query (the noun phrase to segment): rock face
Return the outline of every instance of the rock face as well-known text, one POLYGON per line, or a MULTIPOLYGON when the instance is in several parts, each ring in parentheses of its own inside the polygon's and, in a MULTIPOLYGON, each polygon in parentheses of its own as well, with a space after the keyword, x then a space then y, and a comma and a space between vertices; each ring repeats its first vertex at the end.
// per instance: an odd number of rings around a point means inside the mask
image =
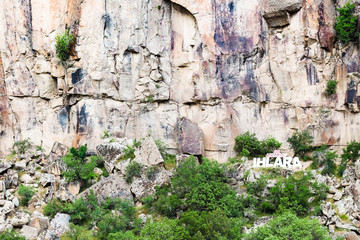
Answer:
MULTIPOLYGON (((154 137, 162 139, 174 150, 183 148, 178 123, 185 117, 203 132, 203 147, 200 154, 223 161, 232 155, 234 140, 236 136, 247 131, 255 132, 261 140, 270 134, 284 143, 294 130, 311 129, 316 144, 344 145, 351 140, 360 140, 359 97, 359 49, 353 44, 343 46, 336 43, 333 25, 337 14, 336 9, 347 1, 317 0, 253 0, 193 0, 155 0, 147 3, 143 0, 125 1, 120 0, 52 1, 33 0, 29 1, 8 0, 0 2, 0 156, 8 155, 14 142, 29 137, 35 145, 41 145, 49 153, 54 143, 77 146, 87 143, 90 150, 94 152, 105 129, 115 138, 143 138, 150 129, 154 137), (54 43, 56 34, 64 32, 66 25, 76 36, 76 42, 71 58, 65 66, 59 63, 55 53, 54 43), (337 94, 328 98, 323 95, 328 79, 338 80, 337 94)), ((52 151, 50 158, 64 148, 52 151)))

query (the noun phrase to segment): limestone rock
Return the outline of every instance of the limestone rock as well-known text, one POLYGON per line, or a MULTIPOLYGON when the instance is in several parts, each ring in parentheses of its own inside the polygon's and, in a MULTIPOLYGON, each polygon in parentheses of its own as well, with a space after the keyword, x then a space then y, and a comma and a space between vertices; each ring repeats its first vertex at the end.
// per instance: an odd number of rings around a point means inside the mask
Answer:
POLYGON ((28 224, 29 226, 37 229, 39 233, 44 231, 44 230, 48 228, 49 224, 49 219, 42 214, 36 211, 31 215, 31 218, 29 224, 28 224))
POLYGON ((115 165, 114 163, 117 159, 122 153, 125 148, 126 147, 118 142, 113 142, 111 143, 103 143, 97 146, 96 148, 98 155, 102 157, 105 163, 104 164, 106 169, 110 174, 113 170, 115 165))
POLYGON ((49 229, 48 229, 50 236, 55 237, 59 237, 65 233, 70 229, 69 227, 70 215, 61 213, 57 213, 54 218, 54 219, 51 220, 49 229))
POLYGON ((23 235, 26 239, 27 240, 36 240, 38 236, 39 230, 35 228, 30 226, 24 225, 23 225, 20 231, 21 235, 23 235))
POLYGON ((359 238, 356 234, 355 232, 350 232, 346 234, 346 240, 359 240, 359 238))
POLYGON ((43 173, 45 174, 41 174, 41 177, 39 181, 41 185, 42 184, 43 187, 46 187, 50 185, 56 181, 55 176, 53 174, 43 173))
POLYGON ((282 1, 270 0, 263 0, 264 4, 263 17, 265 18, 269 25, 269 27, 282 27, 288 25, 290 22, 290 13, 298 11, 302 6, 302 0, 286 0, 282 1))
POLYGON ((25 174, 21 176, 20 179, 21 182, 26 184, 30 184, 34 183, 34 181, 30 175, 26 174, 25 174))
POLYGON ((25 169, 27 164, 26 160, 21 160, 23 161, 16 162, 15 165, 15 169, 18 170, 24 170, 25 169))
POLYGON ((11 201, 4 201, 3 205, 0 209, 0 213, 1 213, 0 215, 4 215, 14 211, 15 207, 14 203, 11 201))
POLYGON ((114 174, 110 176, 101 180, 84 191, 80 194, 79 193, 78 197, 83 197, 89 194, 92 189, 94 192, 98 197, 98 198, 103 199, 106 197, 115 198, 127 199, 128 200, 133 201, 133 198, 131 193, 129 184, 126 182, 124 178, 118 175, 114 174))
POLYGON ((1 161, 0 164, 0 174, 4 173, 7 169, 11 168, 12 165, 10 163, 3 161, 1 161))
POLYGON ((135 157, 134 161, 136 161, 146 166, 152 166, 157 165, 164 162, 162 157, 152 137, 147 137, 142 141, 140 146, 135 150, 135 157))
POLYGON ((194 123, 188 119, 184 117, 181 121, 180 126, 180 142, 179 144, 180 148, 180 152, 187 154, 196 155, 203 155, 204 153, 204 146, 203 133, 201 129, 194 123))
POLYGON ((11 219, 11 224, 16 227, 18 227, 26 224, 29 223, 30 219, 30 215, 29 214, 24 212, 25 211, 18 211, 14 214, 16 215, 11 219))

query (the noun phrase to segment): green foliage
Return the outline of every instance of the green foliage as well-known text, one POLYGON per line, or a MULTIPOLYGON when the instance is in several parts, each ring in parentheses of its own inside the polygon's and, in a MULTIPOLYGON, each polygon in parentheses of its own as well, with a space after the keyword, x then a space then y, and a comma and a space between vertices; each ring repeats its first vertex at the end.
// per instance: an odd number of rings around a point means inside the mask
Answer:
POLYGON ((356 162, 359 158, 360 160, 360 142, 352 141, 348 143, 347 144, 346 148, 343 149, 343 153, 341 156, 341 163, 338 170, 338 176, 342 176, 342 175, 346 168, 348 164, 352 164, 356 162))
POLYGON ((70 230, 61 237, 62 240, 96 240, 96 239, 90 231, 84 226, 79 226, 72 223, 70 223, 70 230))
POLYGON ((286 212, 279 216, 274 219, 270 220, 268 224, 262 227, 259 227, 256 232, 251 233, 246 235, 244 239, 247 240, 262 240, 266 239, 277 240, 287 240, 291 239, 296 240, 329 240, 331 239, 328 232, 325 227, 321 226, 317 219, 312 219, 306 218, 302 219, 297 217, 294 213, 286 212))
POLYGON ((63 212, 64 204, 65 203, 59 202, 61 201, 57 199, 53 199, 53 200, 43 207, 43 212, 45 216, 50 216, 48 217, 52 218, 59 212, 63 212))
POLYGON ((324 93, 326 97, 330 97, 331 95, 336 94, 337 81, 335 80, 328 80, 326 89, 324 93))
POLYGON ((158 171, 158 168, 155 166, 150 166, 146 171, 146 176, 149 180, 153 180, 155 176, 158 171))
POLYGON ((135 152, 136 148, 137 148, 141 145, 141 141, 136 141, 138 140, 134 139, 133 144, 132 146, 127 145, 123 152, 122 156, 120 160, 125 160, 129 159, 133 160, 135 157, 135 152))
POLYGON ((26 151, 31 147, 31 143, 29 138, 27 138, 21 141, 16 141, 13 145, 13 151, 16 152, 14 153, 25 154, 26 151))
POLYGON ((72 147, 69 152, 63 159, 66 166, 66 170, 62 173, 65 178, 69 181, 80 181, 86 184, 88 180, 96 178, 96 174, 93 171, 99 161, 98 158, 90 158, 90 161, 87 161, 86 156, 87 146, 85 145, 86 146, 82 146, 78 149, 72 147))
POLYGON ((313 184, 311 181, 312 177, 309 173, 297 179, 292 176, 286 179, 277 182, 274 187, 270 188, 269 192, 271 192, 267 196, 267 200, 274 208, 265 210, 270 210, 282 212, 289 210, 296 212, 299 215, 304 215, 309 212, 312 204, 318 205, 320 201, 325 199, 328 188, 325 184, 319 184, 315 181, 313 184), (310 204, 307 199, 314 197, 314 201, 310 204))
POLYGON ((20 185, 19 188, 18 193, 21 199, 20 200, 20 205, 25 206, 27 206, 29 202, 35 193, 34 189, 30 187, 22 185, 20 185))
POLYGON ((301 132, 298 131, 294 132, 290 138, 286 141, 290 143, 292 149, 294 150, 295 154, 296 155, 302 158, 304 158, 306 153, 312 150, 313 149, 312 145, 313 141, 313 137, 310 134, 308 130, 305 130, 301 132))
POLYGON ((131 231, 126 231, 128 232, 122 232, 110 233, 108 236, 108 240, 136 240, 141 238, 135 236, 131 231))
POLYGON ((75 43, 75 36, 67 30, 64 33, 60 34, 57 35, 55 39, 56 42, 55 46, 56 50, 56 54, 59 59, 64 62, 65 61, 69 58, 72 45, 75 43))
POLYGON ((339 17, 336 18, 335 27, 335 29, 337 33, 337 37, 342 43, 347 44, 351 41, 357 41, 357 40, 359 36, 359 32, 357 24, 357 18, 354 14, 355 5, 354 4, 350 4, 350 1, 342 7, 337 9, 339 13, 339 17))
POLYGON ((154 204, 153 204, 156 211, 161 214, 168 217, 174 217, 176 216, 176 212, 180 207, 183 203, 183 201, 179 199, 179 197, 175 194, 171 194, 173 195, 161 195, 154 204))
POLYGON ((135 161, 131 161, 127 166, 125 172, 126 177, 126 181, 130 184, 135 176, 140 177, 142 166, 141 164, 135 161))
POLYGON ((336 159, 338 156, 335 151, 332 152, 326 149, 325 145, 318 150, 313 154, 313 162, 311 165, 312 169, 317 169, 320 167, 324 167, 321 173, 321 174, 326 175, 332 175, 336 173, 336 169, 337 167, 335 163, 336 159))
POLYGON ((109 138, 113 135, 108 131, 110 130, 105 129, 102 135, 100 135, 100 138, 103 139, 109 138))
POLYGON ((25 240, 26 238, 20 235, 16 232, 13 230, 9 231, 11 230, 6 230, 5 232, 1 233, 0 234, 0 239, 3 240, 25 240))
POLYGON ((242 239, 243 235, 242 232, 242 228, 244 224, 243 220, 239 218, 230 218, 226 216, 225 212, 218 209, 210 212, 188 211, 183 214, 180 220, 180 224, 184 224, 186 229, 190 234, 193 239, 207 239, 211 240, 226 239, 230 239, 234 240, 238 239, 242 239))
POLYGON ((254 182, 247 182, 245 185, 248 193, 250 194, 259 196, 264 190, 267 184, 267 179, 264 175, 260 175, 262 176, 254 182))
POLYGON ((151 223, 146 224, 143 230, 142 229, 140 234, 143 238, 141 239, 162 240, 180 240, 178 239, 184 240, 191 239, 190 235, 188 231, 187 232, 184 226, 178 224, 178 220, 174 220, 166 218, 165 218, 161 221, 155 221, 151 223))
POLYGON ((269 137, 265 140, 261 140, 263 141, 258 140, 255 134, 251 134, 248 130, 247 132, 243 134, 236 137, 235 140, 235 144, 234 149, 239 155, 243 156, 247 156, 251 157, 264 155, 267 153, 273 152, 275 150, 281 147, 281 143, 276 140, 276 139, 272 137, 269 137))

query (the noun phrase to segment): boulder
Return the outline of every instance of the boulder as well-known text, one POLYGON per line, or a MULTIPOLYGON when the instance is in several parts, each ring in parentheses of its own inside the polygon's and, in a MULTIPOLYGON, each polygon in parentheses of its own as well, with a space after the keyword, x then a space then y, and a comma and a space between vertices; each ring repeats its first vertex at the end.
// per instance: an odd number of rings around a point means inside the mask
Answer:
POLYGON ((9 213, 13 211, 14 211, 15 207, 15 204, 11 201, 3 201, 3 203, 4 204, 0 204, 0 206, 2 205, 2 207, 0 209, 0 215, 4 215, 9 213))
POLYGON ((129 164, 131 161, 131 159, 128 159, 120 161, 118 164, 116 164, 115 168, 120 171, 121 174, 125 175, 126 169, 126 168, 129 164))
POLYGON ((26 160, 21 160, 23 161, 16 162, 15 165, 15 169, 18 170, 22 171, 25 170, 27 164, 26 160))
POLYGON ((52 153, 60 157, 61 157, 67 154, 69 150, 69 148, 62 144, 58 142, 55 142, 52 148, 51 153, 52 153))
POLYGON ((17 186, 18 184, 18 175, 17 171, 13 170, 14 169, 9 169, 7 172, 5 179, 5 187, 8 189, 12 187, 13 186, 17 186))
POLYGON ((9 163, 2 160, 1 159, 0 166, 0 174, 4 173, 7 169, 11 168, 12 165, 9 163))
POLYGON ((332 210, 331 204, 330 202, 326 202, 325 205, 323 205, 322 211, 324 215, 328 218, 330 218, 336 214, 336 212, 333 208, 332 210))
POLYGON ((167 182, 169 182, 171 178, 172 174, 171 172, 166 170, 163 167, 157 171, 152 179, 148 179, 145 173, 146 170, 143 171, 140 178, 135 178, 131 184, 131 191, 135 196, 135 198, 139 200, 140 199, 147 196, 155 193, 155 186, 160 186, 167 182))
POLYGON ((182 153, 193 155, 204 155, 204 135, 202 130, 194 123, 188 119, 183 117, 180 123, 179 136, 179 151, 182 153))
POLYGON ((43 187, 46 187, 50 185, 56 181, 55 176, 53 174, 45 173, 43 175, 42 173, 40 180, 39 179, 40 185, 41 183, 43 187))
POLYGON ((27 240, 36 240, 38 236, 39 230, 35 228, 30 226, 24 225, 23 225, 20 231, 21 235, 23 235, 26 239, 27 240))
POLYGON ((30 215, 27 213, 21 210, 16 212, 14 217, 11 220, 11 224, 15 227, 19 227, 28 223, 29 223, 30 219, 30 215))
POLYGON ((18 207, 19 205, 19 201, 17 197, 14 197, 12 200, 13 204, 14 202, 15 207, 18 207))
POLYGON ((263 16, 267 22, 270 28, 271 27, 283 27, 290 24, 290 13, 296 12, 300 10, 302 6, 302 0, 284 0, 280 1, 274 0, 264 0, 263 3, 263 16))
POLYGON ((135 151, 135 157, 134 161, 136 161, 146 166, 152 166, 157 165, 164 162, 162 157, 152 137, 146 137, 141 143, 141 144, 135 151))
POLYGON ((58 238, 65 233, 70 229, 69 227, 70 215, 61 213, 57 213, 50 223, 50 226, 48 230, 49 231, 49 235, 53 238, 58 238))
POLYGON ((21 176, 20 179, 21 182, 26 184, 30 184, 34 183, 34 181, 30 175, 26 174, 25 174, 21 176))
POLYGON ((32 227, 37 229, 39 233, 40 232, 41 232, 48 228, 49 224, 49 219, 42 214, 36 211, 31 215, 31 217, 30 221, 28 225, 32 227))
POLYGON ((103 199, 106 197, 126 199, 130 201, 133 201, 133 197, 131 192, 130 189, 130 185, 126 182, 124 178, 119 175, 115 174, 103 179, 84 191, 80 194, 79 193, 78 198, 83 197, 84 197, 89 194, 91 190, 95 192, 94 193, 98 198, 103 199))
POLYGON ((49 164, 48 166, 44 167, 44 171, 50 174, 52 174, 56 176, 58 176, 63 172, 61 171, 65 170, 65 165, 62 159, 58 159, 49 164))
POLYGON ((360 239, 356 234, 355 232, 350 232, 346 234, 346 240, 360 240, 360 239))
POLYGON ((5 192, 6 188, 5 183, 4 181, 0 181, 0 200, 6 199, 5 198, 5 192))
POLYGON ((126 147, 122 144, 118 142, 111 142, 107 143, 103 143, 97 146, 96 148, 98 155, 102 157, 104 161, 104 163, 106 170, 110 173, 113 171, 115 164, 116 161, 122 153, 125 148, 126 147))
POLYGON ((74 195, 77 195, 80 191, 81 183, 77 181, 73 182, 68 183, 67 189, 74 195))

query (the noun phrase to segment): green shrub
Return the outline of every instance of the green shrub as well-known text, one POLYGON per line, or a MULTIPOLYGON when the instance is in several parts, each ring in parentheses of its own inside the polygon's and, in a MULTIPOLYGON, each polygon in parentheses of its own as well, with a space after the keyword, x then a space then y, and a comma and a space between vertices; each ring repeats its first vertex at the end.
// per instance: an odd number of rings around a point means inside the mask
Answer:
POLYGON ((90 158, 90 161, 87 161, 86 156, 87 146, 85 145, 86 146, 82 146, 78 149, 72 147, 69 152, 63 159, 66 166, 66 170, 61 174, 69 181, 80 181, 85 184, 89 181, 88 180, 96 178, 96 175, 93 170, 96 167, 98 160, 99 162, 98 158, 90 158))
POLYGON ((16 141, 13 145, 13 150, 15 153, 24 154, 25 154, 25 153, 31 146, 30 140, 31 139, 27 138, 21 141, 16 141))
POLYGON ((143 239, 160 240, 184 240, 191 239, 190 235, 188 231, 187 232, 184 226, 178 224, 178 220, 174 220, 166 218, 165 218, 161 221, 155 221, 151 223, 146 224, 144 228, 142 229, 140 234, 143 239))
POLYGON ((142 166, 141 164, 135 161, 131 161, 133 162, 129 163, 125 170, 126 180, 130 184, 135 176, 139 177, 141 176, 141 172, 142 166))
POLYGON ((183 204, 183 203, 176 194, 171 194, 173 195, 161 195, 153 205, 154 205, 156 211, 161 214, 168 217, 176 217, 176 212, 183 204))
POLYGON ((294 150, 295 154, 296 155, 302 158, 304 158, 306 153, 312 150, 313 149, 312 145, 313 141, 313 137, 310 134, 308 130, 305 130, 301 132, 298 131, 294 132, 290 138, 286 141, 290 143, 292 149, 294 150))
POLYGON ((149 180, 153 180, 155 176, 158 171, 158 168, 155 166, 150 166, 146 171, 146 176, 149 180))
POLYGON ((66 239, 73 240, 96 240, 96 238, 94 237, 92 232, 87 229, 87 227, 83 226, 79 226, 72 223, 70 223, 69 228, 70 226, 70 230, 61 237, 62 240, 68 240, 66 239))
POLYGON ((231 218, 227 217, 225 213, 218 209, 210 212, 206 212, 188 211, 183 214, 179 222, 185 225, 185 228, 189 233, 192 239, 215 239, 213 240, 221 239, 225 239, 240 240, 243 236, 242 232, 242 228, 244 224, 244 220, 237 218, 231 218))
POLYGON ((330 97, 331 95, 336 94, 337 81, 335 80, 328 80, 326 89, 324 93, 326 97, 330 97))
POLYGON ((267 183, 267 179, 264 175, 260 175, 262 176, 254 182, 247 182, 245 185, 248 193, 254 195, 260 196, 260 195, 264 190, 268 182, 267 183))
POLYGON ((334 175, 336 173, 336 169, 337 167, 335 163, 336 158, 338 158, 338 156, 334 150, 334 152, 328 151, 325 156, 324 163, 323 161, 324 168, 321 173, 321 174, 326 175, 334 175))
POLYGON ((52 218, 59 212, 63 212, 64 207, 64 203, 57 199, 53 199, 53 200, 43 207, 43 212, 45 216, 50 216, 48 217, 52 218))
POLYGON ((5 232, 1 233, 0 234, 0 239, 3 240, 26 240, 26 238, 20 235, 16 232, 13 230, 9 231, 11 230, 6 230, 5 232))
POLYGON ((247 132, 243 134, 236 137, 235 140, 235 144, 234 149, 239 155, 244 156, 252 157, 265 155, 266 154, 272 152, 277 149, 281 147, 281 143, 276 140, 276 139, 272 137, 268 137, 267 139, 261 141, 256 138, 255 134, 251 134, 248 130, 247 132))
POLYGON ((34 189, 30 187, 22 185, 20 185, 19 188, 18 193, 21 199, 20 200, 20 205, 25 206, 27 206, 29 202, 35 193, 34 189))
POLYGON ((348 143, 347 144, 346 148, 343 149, 343 153, 341 156, 341 163, 338 170, 338 176, 342 176, 342 175, 346 168, 348 164, 352 164, 356 162, 359 158, 360 160, 360 142, 352 141, 348 143))
POLYGON ((337 35, 338 40, 345 44, 347 44, 351 41, 357 41, 357 40, 359 36, 359 32, 357 24, 357 18, 354 14, 355 5, 354 4, 350 4, 350 1, 342 7, 337 9, 339 13, 339 17, 336 18, 335 27, 335 28, 337 35))
POLYGON ((56 50, 56 54, 59 59, 64 62, 65 61, 69 58, 72 45, 75 43, 75 36, 67 30, 64 33, 60 34, 57 35, 55 39, 56 42, 55 46, 56 50))
POLYGON ((244 240, 262 240, 266 239, 281 240, 287 240, 291 239, 296 240, 329 240, 331 239, 327 230, 327 229, 320 224, 317 219, 312 219, 306 218, 302 219, 297 217, 294 213, 287 212, 269 221, 269 223, 262 227, 259 227, 256 231, 246 235, 244 240))
POLYGON ((108 236, 108 240, 136 240, 141 239, 137 237, 130 231, 126 231, 128 232, 122 232, 110 233, 108 236))

